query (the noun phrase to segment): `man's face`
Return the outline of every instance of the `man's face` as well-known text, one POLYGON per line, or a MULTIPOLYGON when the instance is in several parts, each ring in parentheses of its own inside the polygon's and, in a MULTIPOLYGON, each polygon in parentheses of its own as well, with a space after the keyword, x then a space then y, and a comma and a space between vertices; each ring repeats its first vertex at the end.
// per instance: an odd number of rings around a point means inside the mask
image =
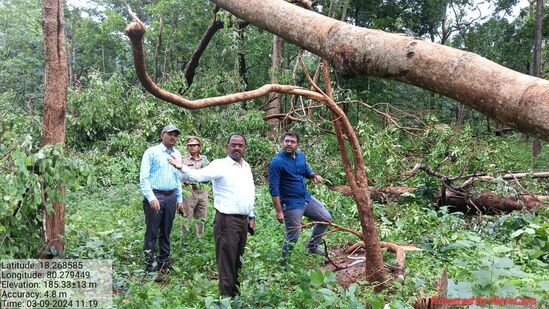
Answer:
POLYGON ((246 150, 246 145, 245 141, 243 137, 238 135, 235 135, 230 138, 229 142, 226 147, 228 153, 231 158, 236 161, 240 162, 240 161, 244 155, 246 150))
POLYGON ((298 147, 298 141, 296 137, 291 136, 287 135, 289 136, 285 136, 283 141, 283 145, 285 153, 289 155, 293 155, 297 149, 298 147))
POLYGON ((168 148, 172 148, 177 142, 177 141, 179 134, 177 131, 174 131, 170 132, 166 132, 161 134, 162 143, 168 148))

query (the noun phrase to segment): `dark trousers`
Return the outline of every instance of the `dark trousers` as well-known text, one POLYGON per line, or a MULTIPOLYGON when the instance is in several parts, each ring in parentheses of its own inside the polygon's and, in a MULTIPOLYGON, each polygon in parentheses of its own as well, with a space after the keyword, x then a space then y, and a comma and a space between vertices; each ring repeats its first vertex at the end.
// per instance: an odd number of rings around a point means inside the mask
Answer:
POLYGON ((248 219, 247 215, 227 215, 216 211, 214 222, 214 232, 216 252, 216 258, 219 276, 219 284, 220 294, 224 296, 235 296, 239 294, 238 270, 242 267, 241 258, 243 255, 247 239, 248 219))
POLYGON ((155 259, 156 247, 157 239, 159 243, 159 253, 156 257, 157 267, 167 267, 172 265, 169 259, 170 253, 170 236, 174 219, 175 218, 177 199, 175 192, 173 192, 169 195, 159 194, 155 193, 156 196, 160 204, 160 209, 157 213, 151 208, 147 199, 144 199, 143 203, 144 207, 146 230, 144 238, 144 249, 146 262, 148 270, 152 270, 152 266, 155 259))

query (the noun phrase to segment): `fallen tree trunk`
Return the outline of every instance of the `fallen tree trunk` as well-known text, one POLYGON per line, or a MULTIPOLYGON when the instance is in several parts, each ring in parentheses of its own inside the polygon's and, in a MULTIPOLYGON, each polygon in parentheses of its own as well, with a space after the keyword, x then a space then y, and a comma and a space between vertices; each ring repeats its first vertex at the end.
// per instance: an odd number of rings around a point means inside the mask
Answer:
MULTIPOLYGON (((395 265, 391 266, 391 271, 395 277, 399 276, 404 275, 405 271, 405 265, 406 251, 423 251, 423 250, 413 245, 400 245, 390 242, 380 241, 381 248, 386 249, 394 253, 396 257, 395 258, 395 265)), ((346 249, 346 253, 350 254, 354 253, 360 248, 364 249, 364 241, 360 241, 346 249)))
MULTIPOLYGON (((389 242, 379 241, 380 248, 388 250, 396 254, 396 264, 391 266, 391 272, 397 277, 404 274, 405 270, 405 263, 406 251, 424 251, 414 245, 401 245, 389 242)), ((351 228, 341 226, 330 222, 317 221, 313 221, 306 224, 302 224, 302 228, 319 224, 324 224, 333 227, 337 231, 344 231, 363 239, 363 235, 359 232, 351 228)), ((361 240, 344 250, 346 254, 354 254, 359 249, 367 250, 365 243, 361 240)), ((338 266, 334 264, 334 266, 338 266)))
POLYGON ((544 140, 549 140, 549 81, 519 73, 504 67, 478 55, 411 37, 358 27, 327 17, 280 0, 211 0, 216 4, 236 16, 249 22, 330 61, 339 71, 346 75, 361 74, 402 81, 452 98, 519 131, 536 136, 544 140))
POLYGON ((529 195, 522 195, 517 199, 510 197, 501 197, 492 192, 484 192, 476 197, 467 197, 448 191, 447 190, 445 198, 437 197, 437 202, 439 206, 446 205, 451 206, 451 211, 458 211, 466 213, 472 212, 493 214, 506 213, 511 212, 516 210, 521 211, 528 211, 537 209, 544 206, 549 200, 549 196, 529 195))
MULTIPOLYGON (((371 199, 377 202, 382 203, 387 203, 388 199, 399 200, 404 193, 411 193, 417 190, 416 188, 408 187, 380 187, 368 186, 368 189, 370 192, 371 199)), ((334 186, 327 186, 330 190, 339 192, 345 196, 351 196, 352 192, 350 187, 346 185, 336 185, 334 186)))
MULTIPOLYGON (((447 190, 444 195, 440 194, 435 197, 435 202, 440 206, 451 206, 450 211, 458 211, 466 213, 472 212, 490 214, 511 212, 516 210, 521 211, 528 211, 537 209, 549 203, 549 196, 543 195, 534 195, 526 194, 522 195, 517 199, 510 197, 502 197, 492 192, 482 192, 477 197, 473 197, 459 194, 447 190)), ((415 192, 417 188, 409 187, 377 187, 369 186, 369 190, 371 194, 371 198, 378 203, 387 203, 389 199, 398 200, 402 199, 402 194, 415 192)), ((339 192, 345 196, 351 196, 351 189, 345 185, 338 185, 334 186, 327 186, 330 190, 339 192)))
MULTIPOLYGON (((502 176, 500 177, 505 180, 510 180, 522 178, 529 176, 533 178, 549 178, 549 172, 524 173, 521 172, 517 173, 509 173, 502 176)), ((496 177, 488 176, 481 176, 477 179, 484 180, 494 180, 495 178, 496 177)))

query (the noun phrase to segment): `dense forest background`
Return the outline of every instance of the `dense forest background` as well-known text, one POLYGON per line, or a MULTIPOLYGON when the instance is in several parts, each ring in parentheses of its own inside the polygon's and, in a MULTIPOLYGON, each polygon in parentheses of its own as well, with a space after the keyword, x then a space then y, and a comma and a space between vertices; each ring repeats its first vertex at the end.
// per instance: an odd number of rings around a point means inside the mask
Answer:
MULTIPOLYGON (((415 188, 395 199, 378 199, 373 204, 380 240, 401 244, 412 244, 422 250, 407 253, 405 271, 381 293, 373 293, 373 286, 358 277, 351 280, 329 269, 322 257, 307 256, 301 247, 287 269, 276 265, 284 228, 276 222, 264 176, 265 166, 280 147, 280 134, 289 129, 302 133, 302 146, 312 167, 326 179, 325 184, 308 186, 331 210, 336 224, 360 230, 355 200, 332 188, 347 184, 329 109, 303 98, 285 95, 198 110, 187 110, 159 100, 145 92, 137 80, 124 27, 129 21, 127 3, 146 24, 145 44, 149 74, 162 87, 192 100, 253 89, 272 82, 310 87, 298 62, 302 60, 313 76, 321 59, 288 43, 278 44, 270 33, 238 21, 227 12, 215 10, 209 1, 89 0, 86 4, 71 2, 65 5, 65 36, 69 80, 65 144, 40 147, 44 93, 44 56, 40 3, 33 0, 3 0, 0 9, 0 258, 35 258, 42 249, 42 211, 50 209, 53 200, 66 204, 63 257, 114 259, 114 305, 123 308, 247 307, 252 308, 363 308, 367 303, 374 308, 409 308, 419 298, 432 295, 444 267, 448 270, 448 296, 463 298, 478 295, 535 297, 542 308, 549 300, 549 212, 547 208, 549 181, 532 175, 549 170, 549 151, 544 143, 510 129, 451 99, 408 85, 369 76, 346 77, 333 70, 331 79, 334 98, 349 118, 360 140, 370 186, 415 188), (159 284, 144 276, 142 252, 144 225, 141 194, 138 184, 140 160, 145 148, 159 142, 160 129, 172 122, 186 135, 203 137, 202 152, 210 158, 223 158, 226 138, 232 131, 246 134, 249 147, 246 158, 253 168, 257 186, 256 200, 258 235, 249 238, 242 278, 242 303, 231 303, 218 297, 211 225, 206 227, 206 237, 200 241, 180 236, 177 217, 172 239, 176 271, 167 283, 159 284), (491 177, 488 181, 475 181, 469 192, 472 199, 484 192, 525 205, 522 211, 483 212, 473 207, 462 209, 436 202, 444 179, 456 177, 456 187, 476 173, 491 177), (207 30, 216 29, 193 72, 189 69, 192 56, 207 30), (522 196, 539 195, 541 202, 530 208, 522 196), (436 172, 407 174, 418 163, 436 172), (504 179, 503 174, 525 172, 526 177, 504 179), (56 189, 57 183, 65 185, 65 196, 56 189), (275 100, 277 113, 267 117, 275 100)), ((473 52, 519 72, 534 75, 536 0, 527 5, 511 0, 431 0, 425 1, 319 0, 312 10, 355 25, 408 35, 473 52)), ((548 78, 549 8, 545 5, 541 22, 541 78, 548 78)), ((353 234, 331 231, 326 238, 329 252, 340 252, 358 240, 353 234)), ((394 254, 383 251, 386 264, 394 263, 394 254)), ((177 148, 186 151, 182 141, 177 148)))

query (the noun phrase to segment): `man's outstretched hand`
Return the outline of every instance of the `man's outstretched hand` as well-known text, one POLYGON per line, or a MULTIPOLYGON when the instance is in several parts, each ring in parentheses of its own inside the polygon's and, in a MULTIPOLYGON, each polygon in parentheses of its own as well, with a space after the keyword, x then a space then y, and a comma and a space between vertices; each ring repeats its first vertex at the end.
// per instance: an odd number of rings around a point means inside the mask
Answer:
POLYGON ((314 174, 313 177, 313 181, 317 184, 322 182, 323 181, 323 177, 317 174, 314 174))
POLYGON ((182 164, 173 154, 169 157, 168 158, 168 162, 174 166, 175 168, 180 169, 182 168, 182 164))

